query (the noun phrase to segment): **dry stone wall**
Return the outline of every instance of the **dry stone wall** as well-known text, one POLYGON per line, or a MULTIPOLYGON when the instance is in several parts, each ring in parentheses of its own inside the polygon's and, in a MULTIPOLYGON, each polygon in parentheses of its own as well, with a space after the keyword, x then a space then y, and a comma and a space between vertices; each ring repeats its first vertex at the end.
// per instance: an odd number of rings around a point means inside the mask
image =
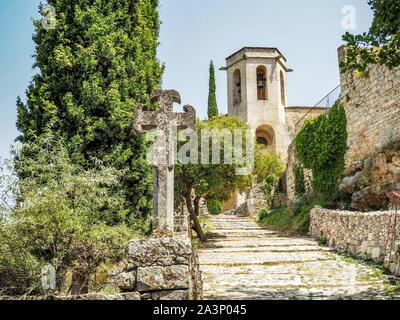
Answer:
POLYGON ((373 259, 378 262, 383 262, 385 266, 395 275, 400 276, 400 214, 395 211, 382 211, 365 213, 324 209, 317 206, 311 211, 310 234, 314 237, 327 240, 327 244, 341 252, 345 252, 366 259, 373 259))
MULTIPOLYGON (((352 162, 362 160, 370 156, 371 153, 385 145, 391 139, 400 138, 400 67, 389 71, 385 66, 375 65, 370 67, 364 75, 358 75, 353 72, 348 72, 341 75, 341 96, 340 100, 345 109, 348 122, 347 126, 348 136, 348 145, 349 149, 346 155, 346 164, 350 166, 352 162)), ((340 62, 345 56, 345 46, 341 46, 338 50, 340 62)))

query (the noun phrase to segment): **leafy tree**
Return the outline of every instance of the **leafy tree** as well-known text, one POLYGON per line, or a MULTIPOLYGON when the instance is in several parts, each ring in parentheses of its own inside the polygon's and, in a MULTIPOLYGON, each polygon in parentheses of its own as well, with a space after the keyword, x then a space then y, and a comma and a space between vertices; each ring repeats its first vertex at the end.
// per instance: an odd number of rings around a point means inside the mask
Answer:
MULTIPOLYGON (((34 21, 35 27, 34 41, 36 45, 35 66, 38 70, 27 90, 27 104, 17 99, 18 113, 17 126, 21 134, 18 140, 25 144, 48 132, 61 139, 74 163, 92 168, 93 164, 89 160, 94 157, 117 169, 126 172, 122 178, 122 190, 124 194, 125 206, 129 211, 127 219, 143 218, 150 214, 152 203, 152 186, 151 169, 144 159, 146 148, 143 138, 136 136, 132 129, 135 107, 141 103, 149 104, 149 95, 153 89, 159 87, 163 69, 156 57, 160 24, 157 8, 158 0, 47 0, 48 4, 54 6, 56 13, 55 29, 44 29, 40 20, 34 21)), ((20 158, 27 162, 34 154, 24 149, 20 158)), ((27 178, 23 172, 18 172, 20 178, 27 178)))
POLYGON ((264 146, 257 144, 255 152, 255 166, 253 174, 256 178, 257 183, 265 182, 266 179, 272 179, 278 181, 282 175, 284 171, 283 165, 279 155, 274 154, 268 150, 265 152, 264 146))
POLYGON ((359 71, 365 71, 369 64, 380 64, 385 65, 390 69, 400 66, 400 0, 369 0, 368 3, 372 8, 374 15, 373 21, 369 31, 359 35, 353 35, 347 32, 342 39, 347 42, 348 48, 346 55, 348 60, 341 62, 341 71, 357 69, 359 71))
POLYGON ((219 115, 218 110, 216 96, 215 71, 213 61, 210 62, 209 75, 209 86, 208 107, 208 118, 210 119, 214 117, 219 115))
POLYGON ((67 271, 73 272, 72 284, 70 288, 73 294, 87 293, 90 274, 95 273, 100 264, 105 262, 114 263, 121 259, 128 242, 135 234, 133 229, 122 223, 116 223, 129 213, 124 207, 124 192, 113 192, 109 190, 123 190, 119 177, 124 174, 114 168, 105 166, 99 161, 94 161, 89 170, 72 163, 64 146, 56 142, 51 136, 45 135, 35 143, 27 143, 24 147, 37 154, 34 159, 26 158, 22 161, 18 160, 20 151, 16 151, 15 160, 20 172, 24 173, 25 179, 19 181, 18 190, 13 190, 20 197, 13 210, 9 211, 6 219, 0 228, 0 274, 1 290, 13 294, 29 294, 42 292, 40 277, 40 271, 43 266, 49 264, 55 267, 57 288, 60 291, 64 289, 67 271))
MULTIPOLYGON (((266 167, 263 161, 269 156, 260 154, 262 148, 255 148, 255 169, 252 174, 245 176, 236 174, 236 169, 245 166, 235 161, 230 164, 223 162, 224 156, 224 139, 221 137, 219 148, 221 164, 202 164, 200 152, 198 164, 192 164, 182 165, 180 162, 175 169, 175 199, 178 204, 185 203, 189 212, 195 230, 200 239, 204 241, 204 233, 198 221, 200 203, 203 198, 208 202, 215 201, 224 202, 230 199, 233 193, 237 191, 242 193, 250 189, 257 178, 257 173, 267 175, 262 169, 266 167)), ((218 132, 228 129, 233 137, 235 130, 242 130, 242 133, 251 128, 242 122, 239 118, 227 115, 214 117, 206 122, 197 121, 196 129, 198 137, 198 145, 201 146, 202 133, 202 129, 215 130, 218 132)), ((246 148, 246 135, 243 133, 243 153, 252 152, 246 148)), ((234 145, 232 151, 233 155, 235 151, 234 145)), ((272 173, 273 169, 271 164, 270 171, 272 173)), ((210 146, 210 159, 212 149, 210 146)))

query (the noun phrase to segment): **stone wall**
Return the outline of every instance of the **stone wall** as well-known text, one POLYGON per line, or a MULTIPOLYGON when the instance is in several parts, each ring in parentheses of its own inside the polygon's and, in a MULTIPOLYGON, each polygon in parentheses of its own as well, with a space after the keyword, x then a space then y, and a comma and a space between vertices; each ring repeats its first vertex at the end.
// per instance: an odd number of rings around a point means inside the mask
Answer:
POLYGON ((353 162, 347 169, 346 175, 343 180, 340 186, 341 191, 351 196, 351 208, 358 211, 372 211, 381 209, 386 210, 394 209, 396 204, 396 198, 392 192, 400 192, 400 151, 390 150, 373 153, 372 156, 363 161, 353 162))
POLYGON ((264 208, 269 205, 266 197, 265 193, 262 188, 262 184, 258 184, 241 196, 243 198, 243 202, 240 203, 230 210, 224 212, 225 215, 254 216, 257 216, 260 210, 264 208))
POLYGON ((320 114, 328 112, 331 108, 322 107, 318 107, 312 108, 314 107, 298 106, 290 106, 292 107, 285 108, 285 112, 286 124, 289 129, 293 134, 295 136, 301 128, 305 121, 309 119, 312 119, 320 115, 320 114))
POLYGON ((121 291, 119 294, 107 295, 99 293, 93 293, 75 296, 58 296, 54 295, 42 296, 24 296, 20 297, 0 296, 0 300, 203 300, 203 288, 202 275, 199 268, 199 260, 198 255, 192 246, 189 238, 154 238, 152 239, 135 239, 130 242, 127 250, 128 262, 124 271, 116 276, 113 282, 121 291))
POLYGON ((373 259, 378 262, 384 262, 384 265, 394 274, 400 276, 400 237, 400 213, 394 211, 378 212, 370 212, 366 213, 343 211, 324 209, 317 206, 311 212, 310 232, 311 236, 322 239, 326 239, 329 246, 335 247, 338 251, 347 253, 358 256, 365 259, 373 259))
POLYGON ((138 240, 136 239, 131 241, 128 247, 128 263, 124 272, 117 276, 116 282, 122 293, 132 293, 137 292, 142 300, 202 300, 202 283, 201 274, 199 270, 199 263, 196 251, 193 249, 189 238, 155 238, 153 239, 138 240))
MULTIPOLYGON (((348 166, 354 161, 359 161, 368 157, 376 148, 379 149, 387 143, 392 138, 400 138, 400 67, 392 70, 380 65, 375 65, 370 67, 364 75, 357 75, 353 72, 348 72, 341 75, 341 102, 345 109, 348 122, 347 128, 348 134, 348 145, 349 149, 346 155, 346 162, 348 166)), ((345 45, 338 49, 339 57, 340 62, 345 55, 345 45)))

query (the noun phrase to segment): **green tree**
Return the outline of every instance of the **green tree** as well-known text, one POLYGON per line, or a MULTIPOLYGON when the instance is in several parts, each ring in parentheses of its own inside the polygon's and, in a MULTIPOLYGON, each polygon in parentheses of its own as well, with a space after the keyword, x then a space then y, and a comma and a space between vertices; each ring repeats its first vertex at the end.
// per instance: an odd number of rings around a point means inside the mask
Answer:
MULTIPOLYGON (((262 155, 260 146, 252 150, 247 149, 246 140, 246 134, 242 134, 243 150, 244 156, 249 152, 255 152, 254 159, 254 171, 248 175, 236 175, 236 169, 246 166, 239 163, 235 160, 230 164, 224 162, 225 146, 224 139, 220 138, 219 153, 222 164, 202 164, 200 152, 198 164, 193 164, 183 165, 180 163, 176 166, 175 175, 175 199, 177 204, 184 203, 189 211, 193 226, 200 240, 204 241, 204 233, 198 221, 199 211, 201 199, 205 199, 208 203, 214 201, 224 202, 230 199, 233 193, 237 191, 242 193, 250 189, 255 181, 263 178, 274 172, 274 168, 275 160, 270 160, 269 164, 265 164, 267 155, 262 155), (270 168, 267 172, 263 168, 270 168)), ((214 117, 206 122, 198 120, 196 126, 198 141, 198 145, 201 146, 202 134, 202 129, 214 130, 219 131, 229 129, 232 138, 235 130, 240 130, 244 133, 251 128, 239 118, 226 115, 214 117)), ((231 146, 233 155, 235 151, 235 146, 231 146)), ((210 146, 210 160, 212 149, 210 146)))
POLYGON ((209 86, 208 107, 208 118, 210 119, 214 117, 219 115, 218 110, 216 96, 215 71, 213 61, 210 62, 209 73, 209 86))
MULTIPOLYGON (((163 69, 156 57, 160 24, 157 8, 158 0, 47 0, 48 4, 54 6, 56 13, 55 29, 44 29, 40 20, 34 21, 35 27, 34 41, 36 45, 35 66, 38 70, 27 90, 27 104, 17 99, 18 115, 17 126, 21 134, 18 139, 23 143, 30 142, 48 132, 61 139, 74 163, 92 168, 91 158, 101 159, 104 163, 126 172, 122 178, 124 196, 126 200, 125 206, 129 211, 127 218, 132 219, 147 217, 151 213, 152 199, 152 186, 151 169, 144 159, 146 148, 143 138, 136 136, 132 129, 135 107, 141 103, 149 104, 149 95, 153 89, 159 87, 163 69)), ((25 148, 20 158, 28 160, 35 155, 25 148)), ((20 179, 26 178, 23 173, 19 172, 20 179)))
MULTIPOLYGON (((116 263, 122 258, 129 240, 135 236, 135 230, 125 224, 116 222, 128 213, 124 206, 125 201, 123 192, 109 192, 113 189, 121 190, 120 178, 125 172, 118 172, 114 167, 107 167, 97 160, 93 160, 92 169, 87 169, 72 163, 64 146, 48 135, 44 135, 36 141, 23 146, 36 154, 35 158, 26 158, 22 161, 18 160, 20 151, 15 154, 15 161, 26 178, 20 181, 17 188, 11 191, 21 198, 8 213, 0 228, 0 281, 3 292, 14 294, 41 293, 40 270, 46 264, 52 264, 56 270, 57 289, 69 291, 65 288, 67 271, 73 272, 72 284, 70 288, 73 294, 88 293, 89 276, 95 273, 101 263, 116 263)), ((10 167, 9 172, 14 168, 10 167)))
POLYGON ((340 66, 342 71, 352 70, 365 71, 369 64, 380 64, 385 65, 390 69, 400 66, 400 0, 369 0, 368 2, 374 14, 374 18, 369 31, 359 35, 353 35, 347 32, 342 39, 347 42, 348 47, 346 55, 346 61, 342 61, 340 66))

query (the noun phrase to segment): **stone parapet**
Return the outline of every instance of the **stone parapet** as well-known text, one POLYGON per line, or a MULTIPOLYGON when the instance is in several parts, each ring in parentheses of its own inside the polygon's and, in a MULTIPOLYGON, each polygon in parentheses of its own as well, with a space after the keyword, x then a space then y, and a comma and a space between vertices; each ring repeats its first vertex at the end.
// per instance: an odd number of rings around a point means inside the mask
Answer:
POLYGON ((197 253, 192 247, 189 238, 154 238, 150 239, 140 240, 136 239, 131 241, 128 246, 128 264, 124 272, 118 275, 115 280, 117 285, 123 293, 132 292, 138 292, 141 300, 202 300, 202 281, 197 253))

